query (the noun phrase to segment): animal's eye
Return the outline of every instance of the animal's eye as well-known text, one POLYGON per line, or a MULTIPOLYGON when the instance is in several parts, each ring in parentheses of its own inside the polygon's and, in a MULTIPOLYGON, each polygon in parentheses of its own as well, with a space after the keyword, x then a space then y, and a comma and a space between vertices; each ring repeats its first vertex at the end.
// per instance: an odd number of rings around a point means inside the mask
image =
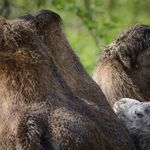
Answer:
POLYGON ((136 113, 136 114, 138 118, 142 118, 143 116, 143 114, 141 113, 136 113))
POLYGON ((136 105, 140 103, 134 103, 136 105))

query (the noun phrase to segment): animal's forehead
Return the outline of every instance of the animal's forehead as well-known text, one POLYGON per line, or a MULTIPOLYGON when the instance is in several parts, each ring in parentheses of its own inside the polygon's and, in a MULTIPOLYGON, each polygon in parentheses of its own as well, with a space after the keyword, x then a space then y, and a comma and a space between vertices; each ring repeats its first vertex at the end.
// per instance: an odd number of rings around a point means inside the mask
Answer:
POLYGON ((134 105, 130 108, 133 109, 141 111, 144 111, 148 108, 150 108, 150 102, 140 102, 142 103, 134 104, 132 104, 134 105))
MULTIPOLYGON (((133 99, 125 99, 126 104, 125 102, 125 104, 129 106, 140 104, 142 104, 138 101, 133 99)), ((121 102, 121 101, 120 100, 120 102, 121 102)))

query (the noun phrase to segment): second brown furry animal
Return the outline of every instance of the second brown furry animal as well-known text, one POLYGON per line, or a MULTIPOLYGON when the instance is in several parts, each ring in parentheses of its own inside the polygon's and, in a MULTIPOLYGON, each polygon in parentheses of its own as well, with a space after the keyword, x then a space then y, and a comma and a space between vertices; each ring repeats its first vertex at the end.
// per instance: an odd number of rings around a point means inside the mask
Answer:
POLYGON ((108 101, 112 108, 115 102, 122 98, 130 98, 137 99, 140 101, 149 101, 150 99, 150 43, 150 26, 141 24, 139 24, 131 27, 123 32, 121 36, 115 40, 116 41, 111 44, 107 46, 106 46, 100 57, 96 68, 94 72, 93 79, 98 83, 105 95, 108 101))

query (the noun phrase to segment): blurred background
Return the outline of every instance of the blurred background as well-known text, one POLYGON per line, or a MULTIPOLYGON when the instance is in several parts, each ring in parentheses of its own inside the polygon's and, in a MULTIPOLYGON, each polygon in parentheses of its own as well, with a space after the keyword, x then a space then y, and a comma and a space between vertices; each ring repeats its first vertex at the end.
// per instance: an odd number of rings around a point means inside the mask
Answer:
POLYGON ((56 12, 60 15, 63 20, 64 24, 62 28, 66 35, 66 36, 74 50, 79 57, 84 66, 89 74, 92 76, 94 69, 95 68, 100 54, 106 45, 107 45, 114 41, 121 33, 125 29, 132 25, 140 23, 150 25, 150 0, 0 0, 0 18, 13 19, 23 13, 27 12, 32 14, 41 8, 45 9, 49 9, 56 12))

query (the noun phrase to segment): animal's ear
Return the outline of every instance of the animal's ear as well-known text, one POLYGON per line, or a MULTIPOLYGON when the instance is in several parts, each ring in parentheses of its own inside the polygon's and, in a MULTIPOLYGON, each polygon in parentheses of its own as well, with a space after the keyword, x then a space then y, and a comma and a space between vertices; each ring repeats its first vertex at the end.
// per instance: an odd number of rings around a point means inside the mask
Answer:
POLYGON ((52 11, 48 10, 40 9, 42 10, 39 10, 33 15, 35 20, 36 26, 37 24, 38 29, 40 29, 44 30, 45 25, 48 25, 52 23, 53 22, 58 24, 58 25, 62 24, 62 20, 60 16, 56 13, 52 11))
POLYGON ((129 69, 131 69, 132 62, 134 62, 136 57, 133 49, 130 45, 126 44, 122 44, 118 46, 116 50, 118 54, 119 58, 123 65, 129 69))

